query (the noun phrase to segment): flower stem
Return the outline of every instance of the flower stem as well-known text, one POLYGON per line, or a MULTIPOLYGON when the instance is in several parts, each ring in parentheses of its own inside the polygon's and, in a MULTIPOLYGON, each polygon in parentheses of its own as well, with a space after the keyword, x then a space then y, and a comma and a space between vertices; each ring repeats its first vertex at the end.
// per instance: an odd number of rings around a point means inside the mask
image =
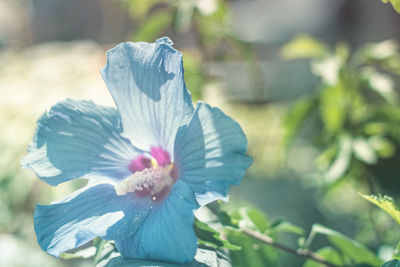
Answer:
POLYGON ((325 259, 311 251, 306 250, 302 249, 294 249, 287 246, 278 242, 277 242, 270 237, 266 235, 262 234, 258 232, 245 227, 240 227, 241 232, 268 245, 272 246, 288 253, 289 253, 302 257, 316 261, 329 267, 339 267, 339 265, 334 264, 325 260, 325 259))

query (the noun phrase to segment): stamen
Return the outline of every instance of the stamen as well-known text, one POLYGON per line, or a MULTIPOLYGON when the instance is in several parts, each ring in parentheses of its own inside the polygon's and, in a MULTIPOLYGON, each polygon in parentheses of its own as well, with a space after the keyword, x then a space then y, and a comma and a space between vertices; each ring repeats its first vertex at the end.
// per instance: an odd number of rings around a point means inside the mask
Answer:
POLYGON ((147 168, 142 171, 138 171, 133 174, 116 185, 115 188, 117 195, 123 195, 137 191, 141 191, 141 190, 149 188, 154 185, 155 180, 159 180, 161 175, 158 170, 158 168, 147 168))
POLYGON ((147 168, 141 171, 136 172, 116 185, 115 188, 117 195, 125 195, 129 193, 134 193, 138 196, 141 197, 151 196, 153 201, 158 201, 164 198, 169 192, 174 183, 177 179, 177 175, 176 166, 173 164, 169 164, 164 167, 160 166, 151 168, 147 168))

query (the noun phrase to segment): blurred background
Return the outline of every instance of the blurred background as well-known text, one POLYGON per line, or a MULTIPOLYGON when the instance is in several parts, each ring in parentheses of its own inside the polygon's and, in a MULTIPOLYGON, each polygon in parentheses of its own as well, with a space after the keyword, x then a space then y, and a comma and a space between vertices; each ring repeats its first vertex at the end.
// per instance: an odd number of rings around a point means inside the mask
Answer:
MULTIPOLYGON (((31 171, 21 169, 19 162, 32 138, 38 117, 57 102, 66 98, 90 99, 98 104, 114 105, 98 70, 105 64, 105 52, 118 43, 126 41, 152 41, 163 36, 169 36, 177 49, 183 52, 186 82, 195 100, 203 100, 222 109, 238 121, 248 136, 250 154, 255 161, 240 185, 233 188, 230 201, 239 205, 250 205, 261 209, 271 218, 283 217, 308 231, 312 224, 317 222, 337 230, 365 244, 383 259, 400 238, 400 230, 390 218, 361 199, 357 192, 391 194, 396 200, 400 191, 399 168, 400 156, 400 110, 398 104, 400 61, 397 44, 400 40, 400 17, 390 5, 383 5, 379 0, 175 0, 0 0, 0 196, 0 266, 90 266, 91 260, 56 260, 40 250, 33 229, 33 215, 35 204, 47 204, 68 194, 85 183, 79 180, 52 187, 37 179, 31 171)), ((279 252, 270 262, 270 266, 300 266, 305 260, 279 252)), ((286 233, 278 238, 291 243, 296 237, 286 233)), ((326 240, 320 239, 317 244, 323 245, 326 240)))

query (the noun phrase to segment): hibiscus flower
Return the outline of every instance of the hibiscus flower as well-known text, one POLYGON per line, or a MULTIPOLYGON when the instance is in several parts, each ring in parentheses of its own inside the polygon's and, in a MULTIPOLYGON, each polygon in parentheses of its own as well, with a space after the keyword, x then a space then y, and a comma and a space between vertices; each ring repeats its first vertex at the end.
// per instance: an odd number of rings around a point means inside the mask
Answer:
POLYGON ((24 167, 32 169, 40 179, 53 186, 73 179, 84 178, 89 180, 88 185, 62 200, 50 205, 37 205, 34 216, 34 226, 40 247, 55 257, 63 252, 80 246, 97 237, 114 241, 122 257, 160 260, 184 263, 193 260, 197 247, 196 236, 193 228, 194 210, 217 199, 226 200, 230 185, 239 183, 245 171, 253 161, 246 154, 247 144, 246 137, 238 124, 220 110, 201 102, 194 108, 183 78, 182 54, 174 49, 169 38, 162 38, 153 43, 121 43, 107 53, 107 65, 100 71, 118 109, 99 106, 90 101, 68 99, 55 105, 39 119, 34 139, 22 161, 24 167))

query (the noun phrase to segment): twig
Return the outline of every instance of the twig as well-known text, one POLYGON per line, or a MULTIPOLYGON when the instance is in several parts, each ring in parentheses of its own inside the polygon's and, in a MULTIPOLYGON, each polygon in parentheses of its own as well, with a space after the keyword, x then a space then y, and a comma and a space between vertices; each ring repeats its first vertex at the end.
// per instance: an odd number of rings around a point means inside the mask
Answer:
POLYGON ((264 235, 258 232, 245 227, 241 227, 240 230, 247 235, 264 243, 268 245, 272 246, 288 253, 289 253, 302 257, 310 259, 325 265, 329 267, 338 267, 340 266, 327 261, 319 255, 307 250, 301 249, 295 249, 288 247, 285 245, 278 242, 277 242, 270 237, 266 235, 264 235))

